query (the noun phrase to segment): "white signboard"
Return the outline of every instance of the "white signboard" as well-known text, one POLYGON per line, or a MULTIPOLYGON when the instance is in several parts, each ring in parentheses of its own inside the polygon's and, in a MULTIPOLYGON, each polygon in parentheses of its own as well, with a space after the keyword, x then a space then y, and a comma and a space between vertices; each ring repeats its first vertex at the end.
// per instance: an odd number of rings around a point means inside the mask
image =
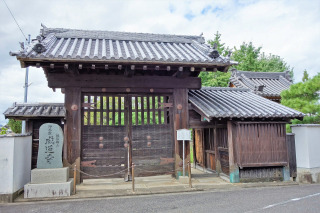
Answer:
POLYGON ((177 130, 177 140, 186 140, 190 141, 191 139, 191 131, 187 129, 181 129, 177 130))

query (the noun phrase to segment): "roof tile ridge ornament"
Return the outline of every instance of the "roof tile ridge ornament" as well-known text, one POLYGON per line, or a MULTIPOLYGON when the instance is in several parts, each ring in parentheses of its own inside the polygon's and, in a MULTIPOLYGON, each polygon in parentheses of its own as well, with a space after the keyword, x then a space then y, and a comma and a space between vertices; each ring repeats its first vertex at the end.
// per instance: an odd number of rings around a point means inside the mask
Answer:
POLYGON ((37 53, 40 54, 44 52, 46 52, 47 48, 45 46, 42 42, 44 39, 45 38, 41 35, 39 35, 35 38, 38 40, 38 43, 34 45, 32 49, 37 53))
POLYGON ((290 73, 290 72, 291 71, 288 70, 284 71, 285 75, 285 80, 286 78, 289 82, 293 83, 290 73))
MULTIPOLYGON (((196 49, 200 51, 201 53, 205 55, 207 59, 213 59, 212 54, 212 53, 214 50, 215 49, 213 49, 209 47, 205 44, 201 44, 197 41, 196 40, 192 40, 192 41, 191 45, 196 49)), ((219 57, 219 54, 217 50, 215 50, 218 53, 217 57, 215 58, 219 57)))

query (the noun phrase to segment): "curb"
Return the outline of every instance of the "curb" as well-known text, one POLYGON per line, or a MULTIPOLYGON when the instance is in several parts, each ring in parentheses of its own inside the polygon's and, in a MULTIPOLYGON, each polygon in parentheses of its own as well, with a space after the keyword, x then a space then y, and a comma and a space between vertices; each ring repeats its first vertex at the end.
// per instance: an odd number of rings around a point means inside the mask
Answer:
POLYGON ((135 196, 146 195, 171 194, 189 192, 209 191, 226 189, 227 190, 234 189, 249 188, 268 187, 272 187, 300 185, 298 182, 275 182, 269 183, 265 182, 253 183, 241 183, 221 185, 214 185, 206 184, 200 185, 194 183, 193 188, 188 188, 188 186, 183 186, 186 188, 177 187, 177 189, 172 188, 172 190, 169 190, 164 187, 159 187, 158 191, 152 191, 152 187, 151 189, 138 188, 134 193, 130 190, 124 189, 110 191, 106 190, 85 190, 78 192, 78 196, 76 195, 72 195, 68 197, 44 198, 28 198, 30 199, 19 198, 15 199, 13 203, 16 203, 41 202, 68 200, 89 199, 98 198, 121 197, 135 196), (79 196, 79 194, 83 193, 94 192, 98 195, 79 196))

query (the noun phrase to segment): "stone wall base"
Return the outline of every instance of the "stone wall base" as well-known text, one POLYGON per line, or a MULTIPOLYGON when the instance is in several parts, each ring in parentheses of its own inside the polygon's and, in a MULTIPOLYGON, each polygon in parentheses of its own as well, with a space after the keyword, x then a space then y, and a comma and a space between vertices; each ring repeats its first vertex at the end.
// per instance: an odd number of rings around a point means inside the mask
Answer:
POLYGON ((297 182, 302 183, 320 183, 320 167, 316 168, 299 168, 298 166, 297 171, 297 182))
POLYGON ((23 188, 22 188, 17 191, 11 194, 0 194, 0 203, 12 203, 14 200, 16 198, 21 194, 23 193, 23 188))

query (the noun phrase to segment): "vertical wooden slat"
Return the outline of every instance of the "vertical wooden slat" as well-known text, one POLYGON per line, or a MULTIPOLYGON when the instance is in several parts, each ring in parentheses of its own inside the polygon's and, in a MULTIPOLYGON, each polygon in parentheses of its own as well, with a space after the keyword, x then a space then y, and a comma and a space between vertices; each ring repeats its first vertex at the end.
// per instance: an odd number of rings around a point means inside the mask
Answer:
POLYGON ((161 114, 161 110, 158 106, 160 105, 158 103, 161 102, 161 96, 157 96, 157 102, 156 104, 155 102, 155 107, 159 108, 158 109, 158 124, 159 124, 163 123, 160 121, 162 120, 161 117, 162 117, 161 114))
MULTIPOLYGON (((88 113, 87 116, 88 120, 88 124, 90 127, 91 123, 91 109, 90 104, 89 104, 88 111, 87 109, 88 113)), ((88 95, 88 103, 90 103, 91 103, 91 95, 88 95)))
MULTIPOLYGON (((94 114, 93 118, 94 116, 93 125, 97 125, 97 116, 96 109, 93 109, 94 113, 94 114)), ((97 101, 97 97, 95 94, 94 99, 94 106, 96 106, 97 101)))
POLYGON ((135 125, 136 125, 140 124, 138 122, 138 116, 139 118, 138 113, 138 98, 136 95, 135 100, 135 125))
POLYGON ((115 126, 115 97, 117 97, 113 95, 112 98, 112 125, 115 126))
POLYGON ((153 125, 157 124, 156 123, 156 119, 155 106, 156 106, 155 103, 155 97, 156 96, 152 95, 152 108, 153 120, 152 118, 153 122, 153 125))
MULTIPOLYGON (((168 120, 167 116, 168 118, 167 112, 167 108, 165 107, 161 110, 163 110, 164 122, 164 124, 167 124, 167 118, 168 120)), ((163 103, 168 103, 168 97, 167 96, 163 96, 163 103)))
POLYGON ((144 122, 144 96, 141 96, 141 125, 142 125, 146 124, 144 122))
POLYGON ((103 126, 103 96, 100 96, 100 126, 103 126))
POLYGON ((149 126, 150 122, 150 96, 146 96, 147 98, 147 123, 149 126))
POLYGON ((110 118, 109 113, 110 112, 109 109, 110 108, 109 101, 109 96, 110 98, 109 94, 107 97, 106 95, 106 125, 108 126, 110 125, 109 121, 110 119, 109 116, 110 118))
POLYGON ((118 110, 117 108, 118 114, 118 126, 121 126, 121 97, 119 94, 118 99, 118 110))

